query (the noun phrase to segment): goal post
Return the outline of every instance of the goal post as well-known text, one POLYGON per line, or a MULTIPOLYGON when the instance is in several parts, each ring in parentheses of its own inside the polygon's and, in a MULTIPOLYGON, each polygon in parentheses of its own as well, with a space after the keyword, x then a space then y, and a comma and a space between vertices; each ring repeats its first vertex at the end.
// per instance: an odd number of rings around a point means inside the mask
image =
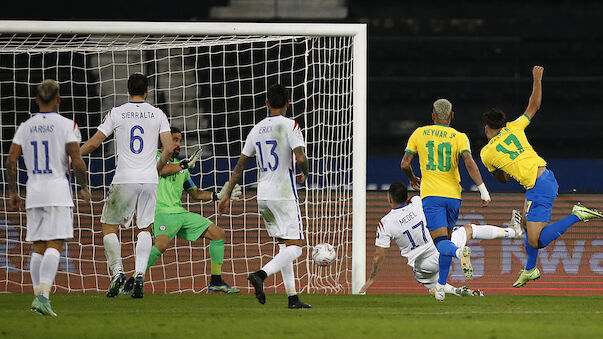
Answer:
MULTIPOLYGON (((204 155, 197 177, 200 189, 218 190, 232 170, 247 132, 263 112, 263 99, 268 82, 279 81, 292 89, 292 118, 300 120, 306 139, 311 170, 307 186, 299 188, 308 245, 333 241, 339 256, 333 267, 319 268, 311 262, 311 247, 296 265, 297 286, 305 292, 358 294, 366 279, 366 146, 367 36, 365 24, 141 22, 17 21, 0 21, 0 55, 4 76, 0 78, 0 97, 3 101, 2 111, 1 152, 6 156, 14 130, 28 112, 36 112, 31 89, 39 79, 54 71, 61 86, 61 95, 69 106, 60 113, 78 121, 84 138, 93 134, 107 108, 128 101, 122 85, 130 72, 142 71, 152 76, 149 102, 167 111, 171 123, 182 127, 184 136, 182 155, 202 146, 204 155), (63 86, 69 86, 67 94, 63 93, 63 86)), ((228 278, 233 277, 235 285, 247 285, 241 275, 256 269, 276 252, 276 244, 266 239, 255 202, 254 169, 247 169, 243 181, 245 200, 238 208, 235 202, 231 215, 218 217, 214 202, 201 204, 185 199, 184 206, 218 222, 227 233, 228 278)), ((88 206, 77 200, 74 219, 77 235, 70 253, 62 253, 63 278, 57 277, 57 289, 67 291, 101 291, 108 274, 99 236, 99 204, 88 206)), ((203 291, 195 286, 209 274, 207 242, 197 246, 177 240, 149 274, 153 292, 203 291)), ((2 218, 6 245, 0 249, 0 291, 14 291, 28 283, 28 245, 23 243, 25 213, 9 211, 5 186, 2 218)), ((90 178, 103 201, 114 169, 115 157, 108 139, 97 157, 89 157, 90 178)), ((120 237, 126 248, 123 254, 126 266, 133 256, 133 232, 121 230, 120 237)), ((282 290, 280 276, 267 289, 282 290)), ((25 192, 22 183, 19 187, 22 196, 25 192)))

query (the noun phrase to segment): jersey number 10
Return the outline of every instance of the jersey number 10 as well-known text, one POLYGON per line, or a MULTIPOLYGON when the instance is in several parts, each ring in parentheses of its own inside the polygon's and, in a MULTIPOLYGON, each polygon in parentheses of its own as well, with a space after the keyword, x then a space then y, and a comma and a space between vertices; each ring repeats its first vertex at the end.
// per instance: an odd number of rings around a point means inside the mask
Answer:
POLYGON ((442 172, 446 172, 450 171, 451 167, 451 158, 452 146, 449 142, 445 142, 439 143, 437 147, 438 157, 438 162, 437 167, 434 158, 435 149, 434 145, 434 142, 435 141, 431 140, 426 143, 426 145, 428 152, 428 161, 426 165, 426 170, 433 171, 437 169, 442 172))

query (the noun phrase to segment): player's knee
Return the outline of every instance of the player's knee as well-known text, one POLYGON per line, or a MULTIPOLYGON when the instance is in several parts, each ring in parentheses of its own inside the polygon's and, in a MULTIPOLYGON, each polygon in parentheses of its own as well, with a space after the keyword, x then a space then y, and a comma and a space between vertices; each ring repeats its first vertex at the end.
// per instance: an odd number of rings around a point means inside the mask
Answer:
POLYGON ((215 235, 216 239, 214 240, 218 240, 225 239, 225 231, 221 228, 213 224, 210 226, 213 226, 215 229, 215 235))
POLYGON ((537 237, 533 237, 536 239, 534 239, 531 237, 529 237, 528 242, 529 244, 532 248, 537 249, 539 248, 538 239, 537 237))
POLYGON ((163 254, 168 247, 169 245, 169 237, 165 236, 158 236, 155 240, 154 246, 163 254))
POLYGON ((471 239, 472 238, 473 226, 472 224, 467 224, 463 226, 463 227, 466 233, 467 237, 467 239, 471 239))

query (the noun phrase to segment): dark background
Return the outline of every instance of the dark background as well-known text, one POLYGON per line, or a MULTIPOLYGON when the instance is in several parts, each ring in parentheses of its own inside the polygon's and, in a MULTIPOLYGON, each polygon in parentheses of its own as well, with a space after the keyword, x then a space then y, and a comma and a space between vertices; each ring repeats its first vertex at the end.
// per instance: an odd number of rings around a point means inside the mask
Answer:
MULTIPOLYGON (((542 106, 527 133, 532 144, 542 157, 560 164, 555 170, 578 174, 578 170, 585 171, 588 178, 596 178, 601 169, 603 154, 603 103, 603 3, 587 1, 528 2, 516 1, 466 2, 432 1, 372 1, 348 0, 348 18, 323 20, 327 22, 360 22, 368 24, 368 126, 369 184, 372 176, 384 176, 371 169, 371 161, 384 161, 389 165, 400 158, 408 137, 416 127, 430 123, 431 103, 442 96, 452 102, 456 117, 451 126, 469 134, 475 158, 486 141, 480 119, 481 113, 494 106, 504 110, 510 120, 523 113, 531 90, 531 69, 536 63, 545 67, 542 106)), ((46 2, 11 3, 3 5, 2 19, 200 21, 213 21, 209 16, 211 6, 228 6, 228 1, 205 1, 149 1, 138 3, 110 1, 98 2, 63 1, 51 6, 43 6, 46 2)), ((392 168, 397 173, 390 180, 403 179, 398 169, 392 168)), ((275 18, 268 21, 301 21, 275 18)))

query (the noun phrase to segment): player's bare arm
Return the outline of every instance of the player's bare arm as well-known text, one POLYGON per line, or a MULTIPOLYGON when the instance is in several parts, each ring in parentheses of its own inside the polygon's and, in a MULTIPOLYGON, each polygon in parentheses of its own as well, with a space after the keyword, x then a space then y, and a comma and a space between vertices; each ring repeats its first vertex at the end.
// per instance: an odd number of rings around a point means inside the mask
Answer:
POLYGON ((230 199, 232 191, 242 176, 242 172, 247 165, 250 158, 243 154, 242 153, 237 163, 230 179, 228 183, 228 186, 224 193, 224 196, 220 200, 218 207, 219 213, 224 213, 228 211, 230 199))
POLYGON ((98 148, 107 137, 103 132, 99 131, 97 131, 93 136, 93 137, 88 140, 84 143, 80 149, 80 154, 82 155, 86 155, 92 152, 98 148))
POLYGON ((10 204, 13 209, 17 210, 21 209, 22 202, 20 198, 17 193, 17 161, 21 154, 22 150, 21 146, 13 143, 10 148, 6 164, 7 168, 8 193, 10 200, 10 204))
POLYGON ((197 188, 195 188, 187 192, 191 197, 192 198, 196 200, 203 201, 211 201, 213 198, 213 192, 201 190, 197 188))
POLYGON ((532 71, 533 79, 533 87, 531 95, 529 99, 528 105, 524 113, 531 119, 532 119, 540 107, 542 99, 542 90, 541 81, 543 77, 544 68, 541 66, 534 66, 532 71))
POLYGON ((510 175, 507 173, 499 169, 494 170, 496 171, 491 172, 494 177, 500 182, 503 183, 507 183, 510 178, 510 175))
POLYGON ((421 179, 418 177, 416 177, 411 166, 411 163, 414 157, 414 154, 407 152, 406 151, 401 162, 401 167, 403 171, 408 178, 410 182, 412 187, 416 190, 420 190, 420 185, 421 179))
POLYGON ((79 144, 75 142, 71 142, 66 144, 66 153, 70 156, 76 178, 81 187, 80 192, 80 196, 86 203, 90 202, 91 197, 88 186, 87 177, 87 170, 85 162, 81 159, 79 144))
POLYGON ((377 275, 384 260, 387 248, 376 247, 375 254, 373 260, 373 265, 371 273, 365 284, 359 292, 364 294, 368 288, 374 283, 377 275))
POLYGON ((479 189, 481 198, 481 207, 487 207, 490 203, 491 199, 489 193, 486 188, 480 173, 479 169, 472 156, 471 152, 463 152, 462 157, 466 166, 468 172, 470 176, 479 189))
POLYGON ((159 174, 163 168, 168 162, 172 157, 174 146, 172 139, 172 135, 170 131, 160 133, 160 139, 163 146, 163 150, 160 158, 157 164, 157 168, 159 174))
POLYGON ((309 165, 307 157, 305 153, 304 147, 299 147, 293 149, 294 155, 295 153, 296 161, 298 166, 302 172, 301 174, 297 176, 297 181, 301 183, 304 182, 307 178, 309 174, 309 165))

